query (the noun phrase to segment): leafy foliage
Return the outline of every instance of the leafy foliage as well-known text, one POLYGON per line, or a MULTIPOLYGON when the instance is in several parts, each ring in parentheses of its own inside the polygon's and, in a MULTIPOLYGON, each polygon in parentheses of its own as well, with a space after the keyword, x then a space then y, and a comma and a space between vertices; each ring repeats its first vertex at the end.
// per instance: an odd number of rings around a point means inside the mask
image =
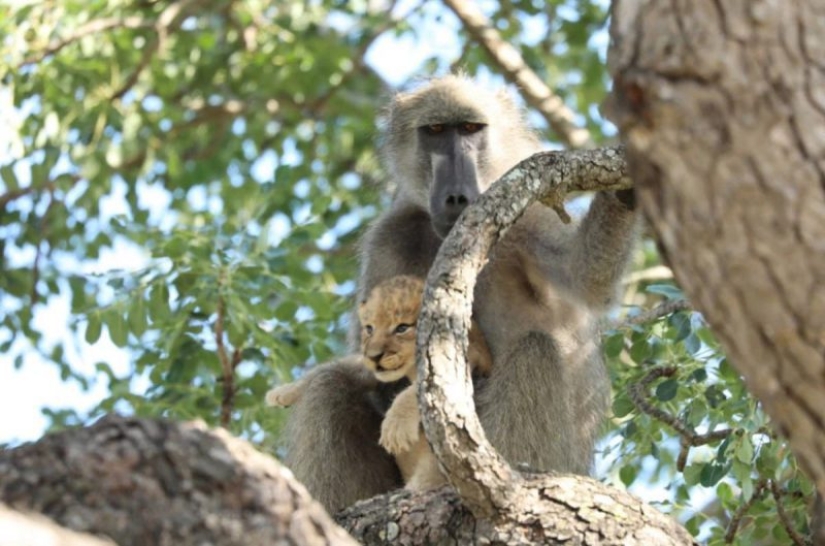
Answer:
MULTIPOLYGON (((660 504, 661 509, 682 514, 688 530, 703 537, 710 544, 753 544, 761 541, 790 543, 789 530, 805 530, 807 525, 808 503, 814 492, 813 486, 801 472, 783 440, 771 429, 767 417, 757 402, 749 396, 742 380, 727 360, 700 314, 689 311, 677 311, 651 324, 623 326, 608 333, 605 344, 614 383, 618 388, 613 403, 614 427, 611 441, 606 441, 605 456, 617 460, 618 479, 630 489, 665 484, 670 496, 660 504)), ((680 291, 673 284, 649 284, 643 288, 648 295, 661 295, 665 300, 682 298, 680 291)))
MULTIPOLYGON (((283 414, 262 408, 264 390, 299 373, 302 362, 317 363, 344 351, 349 303, 356 271, 356 235, 381 206, 375 128, 376 105, 391 84, 403 83, 414 74, 456 68, 496 80, 488 59, 441 4, 321 1, 108 2, 39 2, 0 7, 0 113, 7 128, 0 137, 0 351, 19 367, 33 354, 55 366, 62 378, 86 389, 105 382, 105 394, 88 414, 57 403, 42 410, 53 427, 75 425, 110 411, 224 423, 233 431, 274 449, 283 414), (84 347, 107 344, 129 358, 126 370, 106 360, 84 367, 84 347), (54 323, 61 303, 70 309, 67 323, 54 323)), ((638 491, 659 491, 660 507, 681 517, 690 530, 715 543, 749 544, 768 538, 787 543, 789 528, 805 532, 805 503, 812 489, 723 354, 699 314, 681 311, 653 323, 617 327, 604 338, 616 389, 613 426, 602 446, 617 481, 638 491), (687 449, 683 442, 722 429, 724 436, 687 449)), ((592 0, 510 1, 486 7, 492 24, 576 113, 598 142, 614 132, 597 113, 609 83, 604 69, 606 5, 592 0)), ((672 283, 644 284, 628 299, 645 308, 662 299, 682 297, 672 283)), ((640 269, 656 265, 656 254, 648 245, 640 255, 640 269)))

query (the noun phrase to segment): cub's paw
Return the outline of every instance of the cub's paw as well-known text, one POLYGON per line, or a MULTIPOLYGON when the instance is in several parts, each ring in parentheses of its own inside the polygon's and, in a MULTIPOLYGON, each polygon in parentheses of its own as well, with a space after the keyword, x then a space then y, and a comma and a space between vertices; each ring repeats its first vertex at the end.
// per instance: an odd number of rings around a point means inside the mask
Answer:
POLYGON ((417 415, 413 416, 403 415, 399 416, 388 413, 382 423, 381 432, 381 436, 379 440, 380 445, 386 449, 390 454, 399 454, 409 451, 419 439, 421 433, 420 428, 420 423, 417 415))

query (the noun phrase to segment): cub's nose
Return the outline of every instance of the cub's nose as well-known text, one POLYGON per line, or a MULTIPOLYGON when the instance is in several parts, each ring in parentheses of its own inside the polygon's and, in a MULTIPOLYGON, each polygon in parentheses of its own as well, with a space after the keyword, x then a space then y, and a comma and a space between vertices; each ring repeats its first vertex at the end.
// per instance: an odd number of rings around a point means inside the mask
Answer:
POLYGON ((384 355, 384 352, 376 353, 375 353, 367 355, 374 363, 377 369, 382 370, 384 369, 382 365, 380 363, 384 355))

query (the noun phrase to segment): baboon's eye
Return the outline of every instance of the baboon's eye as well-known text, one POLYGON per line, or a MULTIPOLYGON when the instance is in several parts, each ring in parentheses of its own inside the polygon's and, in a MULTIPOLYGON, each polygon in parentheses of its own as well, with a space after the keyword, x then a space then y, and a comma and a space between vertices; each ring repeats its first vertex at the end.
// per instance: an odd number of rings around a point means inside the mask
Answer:
POLYGON ((413 325, 407 324, 399 324, 395 329, 394 333, 398 334, 402 334, 406 332, 411 328, 413 327, 413 325))
POLYGON ((484 124, 471 122, 464 122, 460 124, 461 131, 467 134, 475 133, 483 129, 485 126, 484 124))
POLYGON ((373 325, 369 325, 369 324, 364 326, 364 330, 367 335, 372 335, 374 329, 373 325))
POLYGON ((432 124, 423 127, 426 133, 432 135, 439 134, 443 132, 445 128, 444 124, 432 124))

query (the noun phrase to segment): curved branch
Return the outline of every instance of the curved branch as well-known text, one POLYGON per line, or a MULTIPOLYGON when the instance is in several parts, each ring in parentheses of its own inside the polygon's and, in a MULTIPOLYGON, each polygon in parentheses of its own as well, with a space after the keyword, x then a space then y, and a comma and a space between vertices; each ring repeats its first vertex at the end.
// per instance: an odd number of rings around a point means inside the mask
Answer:
POLYGON ((572 148, 591 147, 592 141, 588 130, 576 126, 574 122, 574 113, 564 104, 563 100, 548 87, 526 63, 516 48, 504 40, 474 3, 463 0, 445 0, 445 4, 456 14, 471 37, 486 50, 494 62, 503 72, 508 81, 517 85, 526 102, 541 113, 550 127, 563 143, 572 148))
POLYGON ((541 152, 519 163, 483 194, 472 208, 466 210, 441 246, 438 257, 430 271, 418 325, 418 352, 419 398, 424 400, 423 424, 428 438, 432 443, 453 484, 474 515, 484 517, 511 511, 521 483, 512 469, 487 441, 475 412, 469 378, 466 372, 466 343, 475 281, 491 248, 535 200, 560 204, 568 191, 613 190, 631 188, 621 148, 605 148, 596 150, 569 152, 541 152))

